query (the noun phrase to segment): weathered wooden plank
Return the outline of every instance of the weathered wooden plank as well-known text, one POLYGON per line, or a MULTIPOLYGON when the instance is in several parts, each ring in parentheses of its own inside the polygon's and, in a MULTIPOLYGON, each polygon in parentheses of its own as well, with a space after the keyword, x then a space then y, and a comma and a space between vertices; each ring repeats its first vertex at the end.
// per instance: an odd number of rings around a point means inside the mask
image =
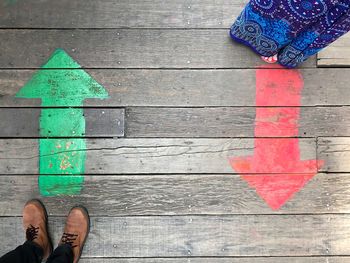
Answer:
POLYGON ((125 109, 103 109, 89 108, 85 108, 84 113, 86 124, 86 137, 120 137, 124 136, 125 113, 125 109))
MULTIPOLYGON (((135 138, 140 137, 169 137, 173 138, 178 137, 213 137, 230 138, 237 137, 241 138, 248 137, 254 137, 254 126, 267 122, 272 120, 256 119, 256 108, 251 107, 189 108, 167 108, 133 107, 127 109, 126 121, 128 125, 126 131, 127 137, 135 138)), ((300 119, 296 119, 299 125, 299 137, 340 136, 350 136, 350 120, 345 116, 350 116, 350 107, 305 107, 301 109, 300 119)), ((40 137, 39 128, 40 108, 29 109, 21 108, 0 108, 0 137, 40 137)), ((112 137, 123 136, 124 119, 124 109, 99 109, 85 108, 84 113, 86 121, 86 134, 77 134, 77 136, 98 137, 112 137)), ((285 127, 279 123, 279 130, 289 131, 289 123, 285 123, 285 127)), ((278 134, 272 133, 262 137, 274 137, 278 134)), ((54 134, 53 137, 60 137, 60 134, 54 134)), ((268 110, 273 108, 264 108, 268 110)))
MULTIPOLYGON (((271 124, 271 119, 256 119, 256 108, 248 107, 192 108, 163 108, 137 107, 137 108, 127 108, 127 128, 126 132, 128 137, 254 137, 254 126, 262 124, 267 122, 271 124)), ((308 107, 301 109, 301 114, 300 119, 296 119, 299 125, 299 137, 336 136, 350 136, 350 119, 345 118, 350 115, 350 107, 308 107)), ((279 123, 279 131, 290 131, 290 123, 283 124, 279 123)), ((277 134, 263 135, 263 137, 275 137, 277 134)), ((276 123, 282 117, 276 114, 276 123)), ((264 108, 268 110, 273 108, 264 108)))
POLYGON ((106 0, 97 2, 92 0, 82 0, 74 1, 64 0, 58 1, 48 0, 40 2, 33 0, 11 2, 4 0, 0 0, 0 28, 7 28, 107 28, 130 27, 145 28, 149 27, 164 28, 228 28, 239 14, 247 1, 243 0, 234 1, 224 0, 211 1, 209 0, 177 0, 165 3, 161 0, 145 0, 147 1, 136 0, 132 1, 124 0, 115 1, 111 0, 106 0))
MULTIPOLYGON (((348 255, 350 251, 348 244, 350 233, 350 215, 228 215, 226 216, 168 216, 156 217, 151 216, 145 217, 92 217, 91 224, 91 232, 84 251, 84 257, 187 257, 191 256, 200 257, 220 256, 224 257, 231 256, 309 256, 348 255)), ((0 217, 1 243, 0 254, 15 247, 23 241, 24 236, 22 228, 21 218, 14 218, 0 217)), ((56 244, 64 225, 64 217, 50 217, 51 230, 56 244)))
POLYGON ((0 216, 21 216, 23 203, 32 198, 40 198, 46 205, 51 215, 62 216, 66 214, 71 206, 77 203, 85 203, 91 214, 97 216, 159 215, 179 215, 200 214, 204 215, 227 214, 269 214, 273 213, 280 214, 295 214, 312 213, 316 214, 333 212, 338 213, 344 213, 349 211, 350 205, 347 201, 350 185, 350 174, 318 174, 298 193, 279 210, 274 213, 249 185, 237 175, 199 175, 195 174, 177 175, 152 175, 114 176, 95 175, 91 176, 85 176, 84 186, 80 195, 72 196, 41 197, 37 185, 38 176, 10 175, 0 177, 0 192, 2 197, 0 201, 0 216))
POLYGON ((350 263, 350 257, 275 257, 261 258, 257 257, 249 258, 193 258, 188 258, 147 258, 149 259, 141 258, 134 259, 112 258, 111 259, 105 258, 83 258, 78 262, 89 263, 110 263, 114 262, 121 263, 185 263, 183 262, 192 263, 255 263, 282 263, 280 262, 289 263, 350 263))
POLYGON ((346 55, 346 58, 345 59, 342 54, 342 56, 334 56, 334 58, 322 58, 317 61, 319 61, 318 64, 319 67, 349 67, 350 65, 350 52, 345 48, 340 48, 334 47, 336 48, 332 48, 333 51, 333 49, 338 50, 339 48, 340 53, 344 54, 345 57, 346 55))
POLYGON ((254 137, 255 108, 166 108, 155 108, 137 107, 137 108, 127 108, 126 118, 128 123, 126 133, 128 137, 254 137))
MULTIPOLYGON (((42 109, 38 108, 0 108, 0 137, 42 137, 40 134, 40 117, 42 109)), ((100 109, 86 108, 83 113, 85 118, 86 125, 85 134, 76 134, 77 137, 119 137, 124 136, 124 109, 100 109)), ((52 134, 53 137, 61 137, 61 134, 52 134)), ((63 109, 54 109, 59 113, 63 109)), ((76 121, 78 126, 79 124, 80 119, 76 121)))
POLYGON ((214 258, 216 257, 208 258, 190 258, 192 257, 184 258, 139 258, 135 259, 111 258, 83 258, 78 262, 89 263, 110 263, 114 262, 121 263, 185 263, 183 262, 192 263, 255 263, 282 263, 280 262, 289 263, 350 263, 350 257, 317 257, 273 257, 261 258, 257 257, 247 258, 214 258))
POLYGON ((330 67, 343 66, 350 66, 350 34, 347 34, 340 38, 331 45, 323 50, 318 54, 318 60, 317 62, 318 66, 330 67))
POLYGON ((350 121, 347 117, 350 113, 350 107, 342 106, 344 107, 331 107, 309 108, 301 108, 301 115, 299 123, 299 134, 302 136, 310 136, 314 137, 327 136, 348 136, 350 121))
POLYGON ((350 164, 349 160, 350 156, 349 151, 350 153, 350 137, 327 137, 325 138, 318 138, 317 147, 317 153, 320 159, 325 160, 325 164, 321 170, 321 171, 332 172, 345 172, 350 171, 350 164))
MULTIPOLYGON (((198 106, 255 106, 255 69, 196 70, 95 70, 87 70, 93 77, 107 89, 110 98, 104 100, 94 99, 86 99, 83 105, 104 107, 109 106, 117 107, 132 106, 175 106, 179 107, 198 106)), ((323 105, 349 105, 350 97, 350 90, 348 86, 350 79, 350 69, 322 69, 305 69, 301 71, 304 78, 305 86, 302 92, 302 105, 306 106, 323 105)), ((35 73, 31 70, 0 70, 0 107, 40 106, 40 100, 14 98, 15 95, 35 73)))
MULTIPOLYGON (((233 42, 230 38, 226 29, 209 30, 205 29, 197 30, 169 30, 147 29, 112 29, 108 30, 0 30, 0 49, 4 51, 0 53, 0 68, 38 68, 44 63, 56 48, 63 48, 69 53, 85 68, 254 68, 264 64, 259 57, 246 47, 233 42)), ((314 57, 305 63, 304 67, 315 67, 316 62, 314 57)))
MULTIPOLYGON (((252 155, 254 150, 254 139, 146 139, 87 139, 87 158, 85 166, 85 174, 114 174, 181 173, 235 173, 228 162, 231 157, 252 155)), ((9 140, 0 140, 0 174, 37 174, 39 157, 38 148, 38 140, 34 139, 13 139, 9 140)), ((299 139, 301 159, 315 159, 316 151, 316 147, 314 139, 299 139)), ((269 143, 272 139, 265 139, 261 138, 265 143, 269 143)), ((276 140, 291 140, 289 138, 276 140)))
POLYGON ((25 109, 27 108, 12 109, 0 109, 0 137, 37 137, 40 132, 39 123, 40 113, 40 109, 25 109))

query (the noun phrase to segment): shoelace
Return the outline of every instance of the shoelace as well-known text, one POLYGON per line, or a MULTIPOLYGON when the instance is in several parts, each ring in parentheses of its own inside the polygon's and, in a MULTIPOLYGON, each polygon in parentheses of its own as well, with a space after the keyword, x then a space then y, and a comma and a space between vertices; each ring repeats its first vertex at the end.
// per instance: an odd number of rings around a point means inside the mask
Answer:
POLYGON ((30 225, 26 230, 26 238, 28 241, 32 241, 37 238, 39 229, 39 227, 35 227, 32 225, 30 225))
POLYGON ((61 240, 61 241, 63 244, 67 244, 71 246, 73 248, 77 246, 78 245, 73 245, 74 241, 77 239, 78 235, 76 234, 67 233, 63 233, 61 240))

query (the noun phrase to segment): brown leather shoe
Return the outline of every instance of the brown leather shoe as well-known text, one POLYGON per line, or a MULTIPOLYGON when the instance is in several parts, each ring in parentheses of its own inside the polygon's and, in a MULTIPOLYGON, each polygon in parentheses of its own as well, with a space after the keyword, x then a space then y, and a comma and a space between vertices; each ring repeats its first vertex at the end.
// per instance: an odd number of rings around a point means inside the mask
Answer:
POLYGON ((32 199, 25 204, 23 211, 23 226, 26 232, 26 240, 31 241, 35 243, 40 246, 43 250, 43 259, 47 259, 50 254, 51 254, 53 249, 51 240, 49 235, 48 228, 48 218, 46 210, 44 206, 40 201, 36 199, 32 199))
POLYGON ((90 220, 88 212, 86 208, 82 206, 76 206, 71 209, 69 213, 67 218, 66 223, 63 234, 59 243, 59 245, 63 244, 67 244, 71 246, 73 250, 74 258, 73 262, 76 263, 79 261, 82 251, 90 229, 90 220))

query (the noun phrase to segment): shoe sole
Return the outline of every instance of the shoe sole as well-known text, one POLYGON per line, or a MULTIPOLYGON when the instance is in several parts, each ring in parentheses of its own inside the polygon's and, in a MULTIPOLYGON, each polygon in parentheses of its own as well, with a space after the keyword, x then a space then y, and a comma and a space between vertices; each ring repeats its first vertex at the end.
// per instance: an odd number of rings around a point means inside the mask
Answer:
POLYGON ((45 218, 45 224, 47 235, 48 240, 50 249, 49 255, 52 254, 53 250, 53 245, 49 231, 48 220, 48 214, 46 209, 43 203, 38 199, 32 199, 28 201, 27 201, 25 205, 25 206, 30 203, 33 202, 37 202, 42 208, 44 212, 45 218))

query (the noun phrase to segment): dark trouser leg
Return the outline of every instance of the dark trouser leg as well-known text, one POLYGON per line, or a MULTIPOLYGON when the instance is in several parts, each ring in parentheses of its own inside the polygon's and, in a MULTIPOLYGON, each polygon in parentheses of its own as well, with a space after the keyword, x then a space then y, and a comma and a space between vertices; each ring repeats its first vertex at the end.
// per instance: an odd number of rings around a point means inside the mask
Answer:
POLYGON ((40 263, 42 260, 43 254, 43 250, 39 246, 32 242, 28 241, 26 241, 23 245, 19 246, 14 250, 6 254, 2 257, 0 259, 0 263, 40 263))
POLYGON ((66 245, 61 245, 56 248, 52 254, 51 254, 46 263, 73 263, 74 256, 72 248, 68 245, 64 244, 66 245))

